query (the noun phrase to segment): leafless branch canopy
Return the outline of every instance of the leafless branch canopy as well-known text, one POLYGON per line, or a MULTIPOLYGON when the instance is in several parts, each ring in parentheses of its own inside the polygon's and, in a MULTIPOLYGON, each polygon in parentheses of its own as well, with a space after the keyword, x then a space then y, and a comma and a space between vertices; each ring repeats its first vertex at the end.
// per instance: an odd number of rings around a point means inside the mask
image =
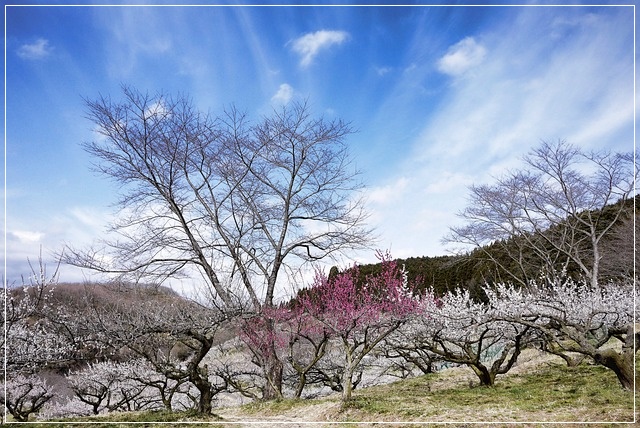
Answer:
POLYGON ((339 251, 366 246, 370 238, 362 202, 356 195, 361 186, 348 154, 345 138, 353 132, 349 123, 312 117, 308 103, 294 103, 253 124, 234 107, 217 118, 196 110, 188 97, 150 96, 124 87, 124 102, 114 102, 109 97, 87 102, 88 117, 97 127, 100 138, 84 146, 96 159, 95 169, 122 185, 119 220, 111 226, 120 239, 107 242, 102 249, 65 249, 64 262, 100 271, 149 278, 162 279, 190 272, 189 268, 197 268, 224 304, 234 304, 226 282, 232 277, 242 282, 255 308, 272 304, 278 275, 287 263, 302 263, 325 258, 339 251), (227 271, 219 268, 221 259, 227 271))
POLYGON ((499 260, 490 252, 485 253, 508 274, 516 265, 520 271, 509 280, 521 280, 532 272, 530 262, 535 258, 538 270, 561 271, 571 263, 593 284, 597 284, 603 239, 621 219, 626 208, 624 202, 633 196, 636 174, 633 153, 613 153, 605 151, 587 153, 562 140, 555 143, 544 142, 524 158, 524 167, 496 179, 495 184, 472 186, 469 206, 459 215, 466 220, 466 225, 452 228, 444 242, 470 245, 480 248, 492 243, 502 246, 508 260, 499 260), (616 203, 609 211, 603 208, 616 203), (506 268, 506 262, 511 266, 511 270, 506 268))

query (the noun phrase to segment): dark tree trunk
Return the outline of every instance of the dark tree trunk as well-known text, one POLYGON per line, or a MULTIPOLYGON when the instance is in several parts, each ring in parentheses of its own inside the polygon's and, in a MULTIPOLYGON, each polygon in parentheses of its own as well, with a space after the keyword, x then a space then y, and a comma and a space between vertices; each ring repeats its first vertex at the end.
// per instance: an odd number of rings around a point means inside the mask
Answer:
POLYGON ((632 352, 619 353, 611 349, 605 349, 597 352, 594 358, 596 362, 614 371, 622 387, 628 390, 632 390, 634 386, 634 377, 633 354, 632 352))
POLYGON ((492 386, 494 385, 496 373, 494 373, 488 369, 488 368, 481 364, 471 364, 470 366, 478 377, 480 381, 481 386, 492 386))
POLYGON ((302 393, 306 385, 307 379, 306 372, 302 372, 301 374, 300 372, 298 383, 295 394, 295 398, 301 398, 302 393))
MULTIPOLYGON (((276 345, 275 340, 271 340, 267 345, 262 358, 263 369, 265 377, 265 385, 263 391, 263 400, 274 400, 283 398, 282 394, 283 374, 283 365, 278 356, 276 350, 276 345)), ((274 320, 269 317, 265 317, 266 327, 272 335, 271 335, 274 339, 276 337, 275 330, 276 326, 274 320)))
POLYGON ((195 366, 190 372, 189 378, 190 380, 198 390, 200 394, 199 398, 197 411, 201 414, 211 414, 212 410, 212 400, 213 396, 212 391, 212 386, 208 379, 208 369, 206 365, 202 368, 195 366))
POLYGON ((263 394, 263 399, 266 400, 282 399, 283 365, 276 353, 275 348, 275 344, 271 344, 271 348, 269 354, 265 356, 266 358, 264 370, 267 378, 263 394))
POLYGON ((196 385, 200 393, 200 396, 198 404, 198 413, 203 414, 211 414, 212 410, 212 394, 211 390, 210 385, 201 385, 196 385))
POLYGON ((165 409, 170 412, 172 411, 172 396, 173 394, 168 398, 164 396, 164 394, 163 393, 161 399, 165 409))

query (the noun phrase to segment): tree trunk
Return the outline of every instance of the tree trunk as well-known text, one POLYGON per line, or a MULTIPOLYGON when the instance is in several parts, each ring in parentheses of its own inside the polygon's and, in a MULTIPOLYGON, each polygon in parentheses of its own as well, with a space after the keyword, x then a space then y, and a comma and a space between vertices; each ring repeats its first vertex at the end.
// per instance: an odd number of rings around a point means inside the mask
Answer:
POLYGON ((265 314, 266 327, 271 334, 272 340, 267 344, 267 348, 262 356, 264 365, 263 370, 266 383, 263 392, 263 400, 273 400, 282 399, 283 365, 278 356, 276 351, 275 334, 275 321, 265 314))
POLYGON ((306 372, 303 372, 299 374, 299 378, 298 382, 299 382, 296 389, 295 396, 294 396, 296 399, 301 398, 301 395, 306 385, 306 372))
POLYGON ((191 362, 189 373, 189 380, 198 390, 200 394, 198 402, 197 412, 200 414, 211 414, 212 410, 212 403, 213 396, 211 388, 211 384, 208 379, 208 368, 206 364, 201 368, 191 362))
POLYGON ((351 400, 352 396, 353 386, 353 377, 355 365, 353 359, 353 354, 352 350, 348 345, 347 341, 343 336, 343 341, 346 351, 345 360, 346 364, 345 371, 343 375, 342 384, 342 402, 345 403, 351 400))
POLYGON ((342 394, 342 399, 343 403, 350 401, 352 397, 353 385, 353 370, 350 368, 348 368, 344 375, 342 385, 343 389, 342 394))
POLYGON ((206 382, 207 385, 203 384, 199 385, 196 385, 200 393, 198 405, 198 410, 197 408, 199 414, 211 414, 212 410, 212 393, 210 385, 206 382))
POLYGON ((496 374, 491 372, 488 368, 481 364, 472 364, 471 367, 475 373, 478 377, 480 381, 481 386, 493 386, 494 384, 496 374))
POLYGON ((269 350, 269 355, 266 355, 264 371, 266 376, 266 384, 263 393, 263 400, 276 400, 282 398, 283 364, 278 357, 275 350, 275 344, 272 343, 269 350))
POLYGON ((168 399, 163 393, 161 399, 164 407, 166 411, 172 412, 172 399, 173 393, 168 399))
POLYGON ((633 352, 619 353, 611 349, 605 349, 597 352, 594 357, 596 363, 600 364, 614 371, 622 387, 628 390, 632 390, 634 386, 634 377, 633 352))

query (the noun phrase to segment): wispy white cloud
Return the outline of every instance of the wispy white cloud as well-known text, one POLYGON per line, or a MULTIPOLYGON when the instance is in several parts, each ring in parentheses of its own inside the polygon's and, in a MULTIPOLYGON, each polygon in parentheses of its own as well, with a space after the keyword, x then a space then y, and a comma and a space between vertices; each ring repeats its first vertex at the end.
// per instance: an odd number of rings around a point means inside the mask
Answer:
POLYGON ((187 54, 189 53, 185 53, 178 59, 178 74, 195 78, 209 78, 210 74, 210 69, 205 59, 200 56, 192 55, 187 54))
POLYGON ((294 94, 294 90, 292 86, 286 83, 282 83, 279 87, 278 91, 273 95, 271 99, 272 103, 280 104, 285 105, 291 100, 294 94))
MULTIPOLYGON (((63 212, 59 212, 50 216, 31 218, 20 218, 12 217, 6 231, 7 241, 6 253, 7 271, 7 277, 10 282, 20 282, 20 276, 30 274, 30 268, 27 260, 36 261, 41 253, 45 264, 53 271, 56 265, 56 259, 54 255, 64 250, 64 246, 68 244, 80 249, 88 247, 95 244, 97 237, 106 237, 105 231, 106 227, 113 218, 112 214, 108 210, 90 206, 71 206, 63 212)), ((60 281, 82 281, 87 273, 69 266, 61 266, 60 281)))
MULTIPOLYGON (((622 26, 619 18, 604 14, 577 19, 560 44, 550 28, 558 28, 541 12, 526 8, 513 20, 479 34, 482 44, 469 40, 454 44, 446 55, 434 60, 434 65, 454 76, 465 75, 454 85, 447 85, 445 94, 432 112, 422 116, 421 127, 413 136, 413 148, 387 177, 378 181, 375 190, 382 200, 403 177, 411 177, 393 204, 374 206, 375 217, 371 220, 383 231, 382 246, 391 241, 399 251, 414 248, 436 255, 446 252, 440 242, 447 229, 460 221, 455 214, 465 207, 469 184, 488 183, 508 170, 522 166, 520 158, 543 139, 552 140, 563 138, 588 150, 608 148, 618 151, 633 150, 634 95, 633 86, 633 42, 632 21, 622 26), (413 233, 403 233, 399 224, 411 226, 413 233), (532 36, 543 33, 549 37, 532 36)), ((414 98, 407 95, 407 105, 415 106, 414 98)), ((398 116, 403 114, 402 106, 396 102, 398 116)), ((406 75, 404 81, 416 81, 415 76, 406 75)))
POLYGON ((320 51, 328 49, 331 45, 339 45, 349 39, 349 33, 344 31, 330 30, 320 30, 315 32, 306 34, 293 41, 292 46, 293 51, 300 55, 300 64, 303 68, 309 66, 320 51))
POLYGON ((44 236, 42 232, 23 230, 12 230, 7 233, 8 240, 13 240, 18 242, 22 244, 29 243, 39 242, 44 236))
POLYGON ((42 38, 38 38, 35 42, 28 44, 24 44, 19 47, 17 51, 17 54, 20 58, 28 60, 40 60, 45 58, 49 56, 53 49, 50 45, 49 41, 42 38))
MULTIPOLYGON (((598 25, 579 28, 570 39, 559 45, 552 38, 532 41, 528 34, 534 34, 534 29, 513 27, 494 38, 491 47, 492 54, 480 70, 451 89, 446 101, 425 127, 418 146, 425 157, 442 156, 455 165, 459 159, 474 160, 466 167, 507 157, 538 143, 542 139, 564 138, 590 148, 621 147, 625 144, 617 138, 624 131, 631 138, 633 118, 633 56, 621 46, 619 40, 624 40, 624 30, 615 28, 615 24, 602 17, 598 25), (529 51, 523 51, 522 46, 531 46, 529 51)), ((631 147, 632 140, 627 140, 627 148, 631 147)), ((632 51, 632 38, 627 47, 632 51)), ((541 25, 537 21, 529 25, 541 25)))
POLYGON ((424 193, 428 195, 447 195, 454 191, 458 191, 462 187, 470 186, 473 182, 471 177, 463 172, 447 171, 440 175, 436 176, 430 181, 426 185, 424 188, 424 193))
POLYGON ((67 221, 71 221, 88 231, 99 231, 105 228, 105 225, 112 220, 112 215, 106 211, 102 211, 94 207, 86 206, 76 206, 68 209, 69 217, 65 217, 61 222, 67 221))
POLYGON ((470 69, 477 66, 482 63, 486 55, 487 51, 485 47, 477 42, 471 37, 467 37, 449 48, 448 52, 438 60, 437 66, 439 71, 446 74, 454 76, 458 76, 463 74, 470 69))
MULTIPOLYGON (((106 45, 107 51, 105 55, 108 60, 109 71, 112 75, 120 77, 130 75, 140 64, 140 57, 156 57, 172 53, 175 35, 169 30, 170 26, 165 16, 153 8, 131 8, 125 7, 112 10, 108 10, 97 15, 100 23, 109 34, 106 45)), ((188 71, 184 62, 180 71, 184 73, 188 71)))
POLYGON ((393 182, 387 185, 372 188, 369 192, 368 196, 368 200, 372 203, 379 205, 386 205, 395 200, 402 198, 404 192, 409 184, 410 180, 405 177, 400 177, 393 182))

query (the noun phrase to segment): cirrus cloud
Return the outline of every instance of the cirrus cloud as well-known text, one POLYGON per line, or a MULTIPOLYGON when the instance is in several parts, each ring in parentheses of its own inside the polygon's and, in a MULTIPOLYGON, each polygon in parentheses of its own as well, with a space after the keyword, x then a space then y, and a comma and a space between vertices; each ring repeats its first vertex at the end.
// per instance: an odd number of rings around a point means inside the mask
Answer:
POLYGON ((28 243, 39 242, 45 235, 41 232, 32 231, 24 230, 13 230, 6 233, 9 240, 16 240, 21 243, 28 243))
POLYGON ((306 67, 310 65, 316 55, 322 50, 324 50, 333 45, 338 45, 349 39, 349 33, 344 31, 328 30, 320 30, 315 32, 306 34, 293 41, 292 46, 293 51, 300 55, 301 58, 300 63, 301 66, 306 67))

